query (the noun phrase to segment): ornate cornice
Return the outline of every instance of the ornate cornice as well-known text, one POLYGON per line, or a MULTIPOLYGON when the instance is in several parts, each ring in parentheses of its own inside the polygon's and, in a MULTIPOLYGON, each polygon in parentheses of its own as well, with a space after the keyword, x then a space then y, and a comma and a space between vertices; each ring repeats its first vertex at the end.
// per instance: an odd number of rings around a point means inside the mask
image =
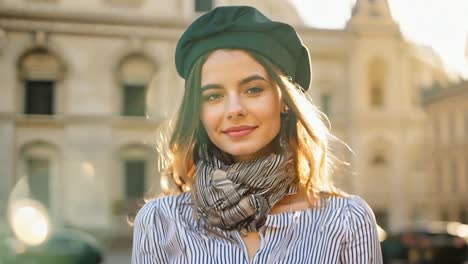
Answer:
POLYGON ((112 37, 127 37, 132 36, 165 40, 176 40, 188 24, 189 22, 182 19, 166 19, 150 17, 136 14, 120 13, 75 12, 67 11, 55 12, 51 10, 24 10, 16 8, 6 8, 4 7, 0 9, 0 27, 7 31, 33 31, 42 30, 47 32, 56 33, 80 35, 92 35, 112 37))
POLYGON ((444 88, 443 87, 435 86, 429 89, 422 90, 422 101, 423 107, 429 107, 430 105, 441 104, 449 104, 453 107, 455 101, 460 101, 460 110, 463 105, 461 102, 468 98, 468 80, 463 80, 444 88))
POLYGON ((112 116, 108 115, 96 116, 74 115, 55 115, 51 116, 45 115, 30 115, 0 112, 0 122, 4 124, 9 123, 13 124, 18 127, 64 127, 71 124, 77 125, 78 124, 102 124, 117 128, 146 129, 154 130, 161 124, 162 120, 154 118, 150 119, 142 117, 134 117, 112 116))

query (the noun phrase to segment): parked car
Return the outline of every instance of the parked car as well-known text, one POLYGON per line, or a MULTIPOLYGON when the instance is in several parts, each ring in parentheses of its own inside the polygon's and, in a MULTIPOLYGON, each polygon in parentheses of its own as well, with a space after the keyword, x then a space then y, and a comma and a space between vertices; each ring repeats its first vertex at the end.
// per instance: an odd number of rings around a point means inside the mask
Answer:
POLYGON ((459 264, 468 263, 468 226, 459 223, 451 222, 428 222, 401 232, 389 234, 385 240, 381 242, 382 250, 384 259, 384 263, 391 264, 401 263, 416 264, 459 264))
POLYGON ((41 244, 34 246, 24 244, 14 237, 7 237, 0 240, 0 264, 24 263, 39 264, 97 264, 103 262, 103 253, 96 241, 88 235, 79 232, 68 230, 59 230, 51 233, 47 239, 41 244))

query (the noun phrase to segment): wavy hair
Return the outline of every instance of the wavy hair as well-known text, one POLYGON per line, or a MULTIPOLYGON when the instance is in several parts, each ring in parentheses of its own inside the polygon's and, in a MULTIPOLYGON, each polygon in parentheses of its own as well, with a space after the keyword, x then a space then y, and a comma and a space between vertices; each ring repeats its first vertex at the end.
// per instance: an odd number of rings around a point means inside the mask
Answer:
MULTIPOLYGON (((336 140, 322 120, 325 116, 319 111, 305 91, 289 77, 284 74, 264 56, 252 51, 245 51, 254 59, 263 66, 271 79, 278 87, 289 110, 287 114, 282 114, 280 131, 272 143, 274 151, 279 151, 283 148, 289 148, 293 156, 299 187, 306 191, 308 201, 312 203, 324 193, 337 196, 347 195, 335 187, 331 177, 332 166, 337 159, 329 152, 329 143, 331 139, 336 140)), ((166 136, 160 136, 161 143, 166 144, 158 144, 161 159, 159 165, 164 167, 161 180, 163 194, 174 194, 189 190, 195 173, 197 161, 201 159, 210 159, 213 155, 226 162, 232 162, 232 158, 227 154, 217 148, 209 139, 201 122, 200 116, 202 99, 200 87, 201 83, 201 70, 210 53, 208 53, 198 58, 185 82, 185 90, 181 105, 173 122, 169 125, 170 129, 166 131, 166 136)))

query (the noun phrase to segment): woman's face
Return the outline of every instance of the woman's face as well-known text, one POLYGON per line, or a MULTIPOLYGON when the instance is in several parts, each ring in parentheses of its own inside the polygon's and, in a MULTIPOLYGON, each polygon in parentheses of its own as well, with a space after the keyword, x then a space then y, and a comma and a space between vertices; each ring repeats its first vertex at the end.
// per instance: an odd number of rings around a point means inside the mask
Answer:
POLYGON ((201 112, 201 120, 209 138, 219 149, 233 156, 236 162, 252 159, 270 151, 270 144, 280 130, 280 113, 282 105, 280 92, 278 87, 270 78, 263 67, 247 53, 241 50, 216 50, 210 54, 203 66, 201 76, 202 101, 201 112))

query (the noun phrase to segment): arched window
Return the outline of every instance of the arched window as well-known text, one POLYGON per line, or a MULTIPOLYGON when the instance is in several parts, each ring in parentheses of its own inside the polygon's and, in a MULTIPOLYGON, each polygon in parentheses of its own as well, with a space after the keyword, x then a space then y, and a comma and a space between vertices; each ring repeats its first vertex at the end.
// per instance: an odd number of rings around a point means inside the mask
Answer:
POLYGON ((158 184, 160 180, 157 179, 155 163, 156 159, 156 154, 150 147, 135 144, 126 146, 120 149, 118 156, 118 160, 120 164, 120 179, 117 184, 120 186, 115 186, 118 191, 115 195, 116 199, 113 207, 114 214, 127 214, 133 211, 143 199, 149 195, 158 195, 160 192, 160 188, 158 184))
POLYGON ((23 97, 23 111, 25 114, 36 115, 54 115, 57 111, 57 92, 56 90, 57 82, 63 78, 64 72, 64 67, 60 60, 54 55, 44 48, 36 48, 26 53, 20 58, 18 66, 19 75, 24 87, 22 99, 23 97))
POLYGON ((25 144, 20 149, 20 167, 18 170, 21 176, 26 177, 28 185, 30 198, 34 199, 43 204, 47 208, 53 212, 57 205, 58 198, 53 196, 60 192, 53 191, 57 190, 58 184, 59 157, 59 150, 51 144, 46 142, 38 141, 25 144))
POLYGON ((384 195, 390 191, 388 187, 390 183, 393 171, 392 172, 391 159, 391 152, 392 146, 390 142, 386 139, 381 137, 377 137, 370 141, 366 146, 366 150, 365 167, 363 175, 363 183, 365 183, 368 190, 376 195, 384 195))
POLYGON ((381 59, 374 59, 368 63, 368 89, 369 103, 371 107, 375 108, 379 108, 384 106, 385 102, 385 97, 386 67, 385 62, 381 59))
POLYGON ((139 54, 133 54, 124 58, 119 65, 117 75, 119 84, 121 88, 121 104, 120 111, 122 116, 146 116, 147 110, 146 102, 147 94, 147 88, 155 72, 155 66, 149 59, 139 54))

